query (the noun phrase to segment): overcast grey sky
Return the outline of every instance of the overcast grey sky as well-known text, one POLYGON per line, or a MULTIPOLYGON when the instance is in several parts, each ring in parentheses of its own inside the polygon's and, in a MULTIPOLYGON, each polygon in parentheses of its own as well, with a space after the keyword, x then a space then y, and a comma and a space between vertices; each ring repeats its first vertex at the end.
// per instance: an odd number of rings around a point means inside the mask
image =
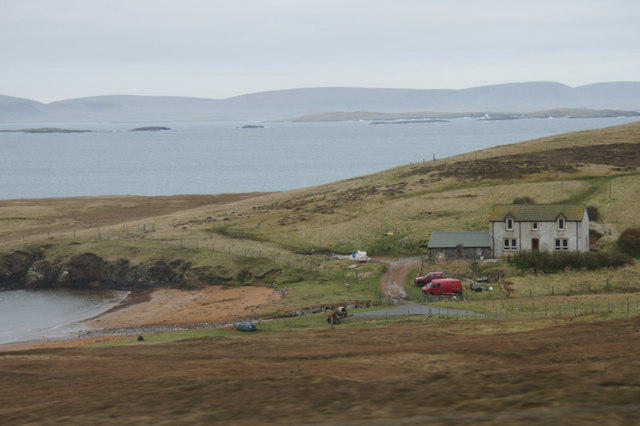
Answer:
POLYGON ((536 81, 557 81, 574 87, 601 81, 640 81, 640 0, 528 0, 448 0, 227 0, 0 0, 0 94, 27 98, 45 102, 85 96, 118 94, 187 96, 221 98, 261 91, 302 87, 340 86, 431 89, 436 88, 456 89, 511 82, 536 81))

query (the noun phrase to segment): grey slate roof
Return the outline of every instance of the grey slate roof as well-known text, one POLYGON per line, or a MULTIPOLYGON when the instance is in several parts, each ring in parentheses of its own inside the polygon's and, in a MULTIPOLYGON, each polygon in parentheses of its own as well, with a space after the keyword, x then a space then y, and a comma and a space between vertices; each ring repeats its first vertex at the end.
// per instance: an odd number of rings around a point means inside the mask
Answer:
POLYGON ((543 221, 555 221, 561 213, 568 221, 582 221, 586 207, 582 204, 498 204, 493 207, 490 219, 491 222, 497 222, 504 221, 507 215, 511 214, 516 222, 543 221))
POLYGON ((433 232, 427 248, 455 248, 459 245, 471 248, 490 247, 490 232, 433 232))

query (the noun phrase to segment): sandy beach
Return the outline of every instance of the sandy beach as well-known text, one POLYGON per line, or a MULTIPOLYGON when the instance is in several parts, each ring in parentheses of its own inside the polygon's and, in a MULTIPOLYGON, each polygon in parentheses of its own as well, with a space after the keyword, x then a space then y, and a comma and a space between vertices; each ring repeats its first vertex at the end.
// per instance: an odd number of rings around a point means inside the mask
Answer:
POLYGON ((140 334, 140 330, 168 331, 174 329, 186 329, 204 327, 208 325, 229 323, 235 320, 245 319, 261 312, 277 309, 277 305, 282 296, 278 290, 261 287, 248 286, 228 288, 220 286, 212 286, 194 290, 155 289, 139 293, 133 292, 117 306, 101 315, 86 322, 90 330, 72 339, 31 341, 1 346, 0 350, 5 351, 24 350, 43 347, 69 347, 99 342, 140 334))

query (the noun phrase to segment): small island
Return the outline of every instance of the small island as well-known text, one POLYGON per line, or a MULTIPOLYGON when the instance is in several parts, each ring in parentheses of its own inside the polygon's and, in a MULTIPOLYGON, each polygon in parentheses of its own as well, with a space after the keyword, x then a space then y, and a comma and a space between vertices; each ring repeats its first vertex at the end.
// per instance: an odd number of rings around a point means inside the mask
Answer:
POLYGON ((157 131, 172 130, 172 129, 167 127, 161 126, 148 126, 146 127, 141 127, 132 129, 131 131, 157 131))
POLYGON ((78 130, 72 129, 52 128, 46 127, 48 128, 31 128, 15 130, 0 130, 0 132, 13 132, 20 133, 18 132, 27 133, 80 133, 93 132, 90 130, 78 130))
POLYGON ((260 125, 252 125, 248 124, 241 127, 244 129, 255 129, 264 128, 264 126, 260 125))

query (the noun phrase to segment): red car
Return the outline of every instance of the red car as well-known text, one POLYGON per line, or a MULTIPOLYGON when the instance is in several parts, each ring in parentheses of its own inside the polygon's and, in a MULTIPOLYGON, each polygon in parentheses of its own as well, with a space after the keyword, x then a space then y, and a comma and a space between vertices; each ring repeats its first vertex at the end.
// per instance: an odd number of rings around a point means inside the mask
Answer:
POLYGON ((457 279, 445 278, 440 279, 433 279, 429 284, 425 285, 422 289, 423 293, 429 295, 434 295, 457 296, 461 296, 463 292, 463 289, 461 281, 457 279))
POLYGON ((414 282, 416 286, 424 286, 429 283, 434 279, 440 278, 444 278, 445 275, 444 272, 429 272, 427 275, 415 278, 414 282))

